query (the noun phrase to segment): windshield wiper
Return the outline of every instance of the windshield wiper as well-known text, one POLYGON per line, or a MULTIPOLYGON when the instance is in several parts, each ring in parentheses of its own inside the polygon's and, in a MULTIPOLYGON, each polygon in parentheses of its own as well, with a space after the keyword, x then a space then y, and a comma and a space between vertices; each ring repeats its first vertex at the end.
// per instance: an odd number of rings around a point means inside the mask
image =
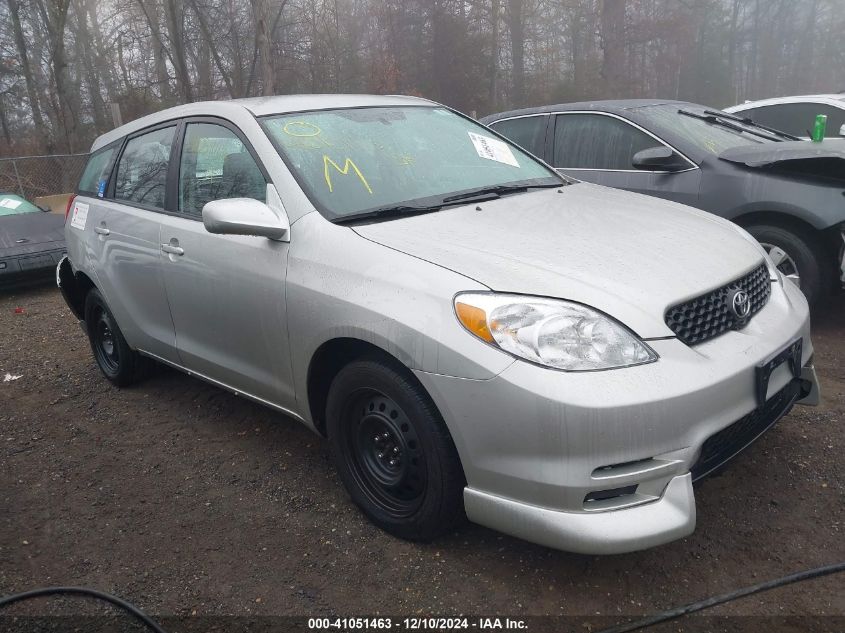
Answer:
POLYGON ((458 201, 465 201, 469 199, 482 198, 493 198, 498 197, 504 194, 524 192, 534 188, 545 188, 560 187, 567 183, 557 182, 559 183, 539 184, 522 184, 500 185, 485 187, 445 197, 442 199, 443 203, 448 203, 458 201))
POLYGON ((720 113, 715 113, 715 111, 705 111, 701 114, 679 108, 678 113, 683 115, 713 123, 740 133, 745 133, 776 142, 783 141, 777 135, 766 131, 760 131, 741 125, 732 123, 729 118, 720 113))
POLYGON ((438 204, 429 206, 415 205, 399 205, 379 208, 354 214, 334 218, 332 222, 336 224, 346 224, 374 219, 388 219, 396 217, 403 217, 428 213, 439 211, 443 205, 438 204))
POLYGON ((354 214, 338 217, 331 221, 336 224, 347 224, 360 221, 388 219, 429 213, 438 211, 445 207, 474 202, 497 199, 503 194, 523 192, 535 188, 562 187, 569 182, 560 182, 558 183, 541 184, 501 185, 482 188, 444 197, 437 203, 429 205, 413 205, 403 204, 378 208, 354 214))
POLYGON ((704 110, 705 114, 717 116, 742 123, 746 125, 759 128, 771 133, 790 140, 801 140, 800 138, 777 129, 760 124, 747 117, 742 117, 729 113, 711 110, 704 110))

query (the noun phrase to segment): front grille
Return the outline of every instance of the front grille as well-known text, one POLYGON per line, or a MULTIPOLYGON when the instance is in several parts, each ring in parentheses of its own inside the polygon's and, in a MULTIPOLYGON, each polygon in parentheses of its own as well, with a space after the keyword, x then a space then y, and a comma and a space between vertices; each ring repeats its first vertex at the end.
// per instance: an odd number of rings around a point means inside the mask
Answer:
POLYGON ((787 413, 799 395, 801 388, 800 380, 792 380, 788 385, 759 407, 729 426, 713 435, 704 442, 699 458, 690 470, 694 481, 705 476, 721 466, 742 451, 787 413))
POLYGON ((768 301, 771 291, 771 283, 766 265, 762 264, 750 273, 728 284, 686 302, 673 306, 666 312, 665 322, 680 340, 688 345, 694 345, 714 338, 729 330, 744 326, 768 301), (729 293, 736 289, 744 290, 748 294, 750 302, 750 311, 747 317, 741 320, 736 316, 728 302, 729 293))

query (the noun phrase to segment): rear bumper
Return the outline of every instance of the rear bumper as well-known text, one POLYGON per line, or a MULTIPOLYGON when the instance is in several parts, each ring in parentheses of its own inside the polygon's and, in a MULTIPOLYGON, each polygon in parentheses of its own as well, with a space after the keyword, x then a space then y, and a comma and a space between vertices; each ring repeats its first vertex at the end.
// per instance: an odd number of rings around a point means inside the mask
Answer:
POLYGON ((49 278, 62 258, 67 253, 63 245, 61 248, 56 248, 37 253, 24 254, 5 257, 0 257, 0 287, 7 287, 19 285, 33 281, 49 278))

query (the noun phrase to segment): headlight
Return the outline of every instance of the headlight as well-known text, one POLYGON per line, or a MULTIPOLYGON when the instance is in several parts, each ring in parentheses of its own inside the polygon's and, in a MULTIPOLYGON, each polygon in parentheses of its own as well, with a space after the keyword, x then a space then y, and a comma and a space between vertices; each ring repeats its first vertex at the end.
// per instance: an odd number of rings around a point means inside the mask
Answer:
POLYGON ((627 367, 656 361, 658 357, 645 343, 621 324, 601 313, 586 306, 568 301, 494 293, 464 293, 456 296, 454 306, 459 321, 471 334, 519 358, 557 369, 569 371, 585 371, 627 367))

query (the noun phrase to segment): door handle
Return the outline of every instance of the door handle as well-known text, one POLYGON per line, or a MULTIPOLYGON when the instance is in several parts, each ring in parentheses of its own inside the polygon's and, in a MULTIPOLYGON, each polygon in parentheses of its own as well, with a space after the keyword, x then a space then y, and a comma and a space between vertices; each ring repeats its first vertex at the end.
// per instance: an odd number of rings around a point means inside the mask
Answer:
POLYGON ((163 243, 161 246, 161 251, 169 254, 176 255, 180 256, 184 254, 184 249, 180 247, 171 244, 163 243))
POLYGON ((94 226, 94 232, 100 235, 104 235, 105 236, 110 235, 110 230, 104 227, 100 226, 96 226, 95 228, 94 226))

